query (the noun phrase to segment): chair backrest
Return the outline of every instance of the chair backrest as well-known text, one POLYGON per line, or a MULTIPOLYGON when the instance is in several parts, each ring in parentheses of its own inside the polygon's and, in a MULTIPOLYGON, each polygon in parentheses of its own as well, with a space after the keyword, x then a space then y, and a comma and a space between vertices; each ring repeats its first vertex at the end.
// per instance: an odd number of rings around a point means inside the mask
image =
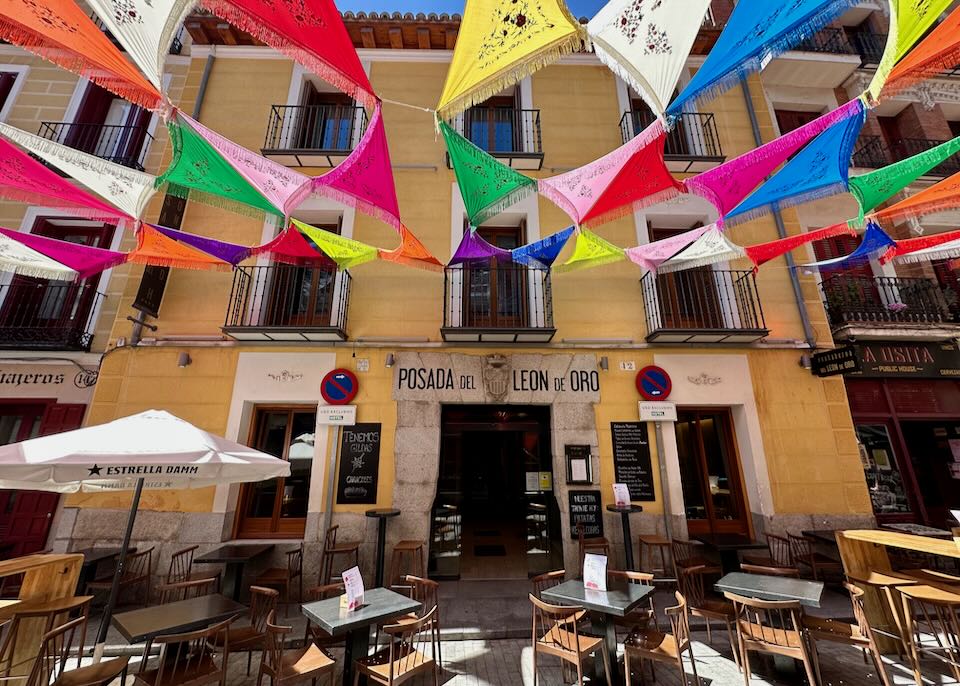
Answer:
POLYGON ((166 581, 168 583, 176 583, 188 580, 192 571, 193 558, 195 551, 199 548, 199 544, 180 550, 172 554, 166 581))
POLYGON ((766 601, 742 596, 725 591, 724 596, 733 602, 736 614, 738 630, 745 641, 781 648, 798 648, 801 640, 801 607, 799 601, 766 601))
POLYGON ((339 525, 334 525, 327 529, 325 534, 324 545, 324 552, 326 553, 331 551, 335 546, 339 525))
POLYGON ((765 535, 771 559, 775 562, 776 566, 786 568, 793 567, 795 564, 791 550, 790 539, 776 534, 765 534, 765 535))
POLYGON ((529 599, 532 604, 532 638, 535 649, 537 645, 544 646, 570 654, 577 654, 579 650, 579 630, 577 624, 577 614, 582 612, 583 608, 574 606, 559 606, 546 603, 530 594, 529 599))
POLYGON ((149 580, 152 574, 152 556, 155 548, 151 547, 148 549, 129 554, 126 558, 121 583, 129 584, 138 582, 145 579, 149 580))
POLYGON ((159 587, 160 605, 164 604, 191 599, 213 594, 216 592, 217 582, 217 578, 206 578, 204 579, 190 580, 164 584, 159 587))
POLYGON ((67 668, 69 661, 73 659, 77 668, 81 667, 82 652, 86 637, 87 615, 85 614, 46 632, 41 639, 40 649, 27 680, 26 686, 46 686, 59 681, 60 677, 67 668))
POLYGON ((650 573, 630 571, 624 571, 608 569, 607 571, 608 579, 612 580, 616 580, 642 585, 652 585, 654 577, 654 575, 650 573))
POLYGON ((42 624, 42 632, 46 633, 74 619, 87 619, 92 596, 77 596, 49 602, 42 608, 15 612, 5 628, 3 640, 0 644, 0 676, 9 676, 14 664, 14 657, 20 652, 19 648, 28 642, 36 647, 36 637, 19 635, 25 622, 30 627, 42 624))
POLYGON ((774 567, 744 563, 740 564, 741 571, 752 574, 758 574, 791 578, 799 578, 800 574, 798 569, 793 567, 774 567))
POLYGON ((288 578, 293 579, 302 575, 303 569, 304 545, 301 541, 301 544, 296 548, 286 552, 288 573, 288 578))
POLYGON ((531 582, 533 586, 533 594, 539 599, 543 591, 558 585, 564 581, 565 577, 565 570, 561 569, 541 574, 532 578, 531 582))
POLYGON ((862 588, 850 583, 844 583, 844 586, 849 593, 851 598, 854 619, 859 628, 862 635, 873 641, 873 632, 864 609, 864 598, 865 592, 862 588))
POLYGON ((229 655, 229 625, 241 615, 237 615, 226 620, 197 631, 155 637, 154 642, 161 647, 158 670, 154 686, 174 686, 189 682, 193 673, 199 671, 201 666, 212 666, 214 670, 203 669, 205 683, 212 683, 218 676, 222 684, 225 682, 229 655))
POLYGON ((788 533, 791 553, 795 564, 796 562, 809 559, 812 555, 813 550, 811 542, 804 537, 788 533))
POLYGON ((407 575, 403 577, 404 583, 409 584, 410 590, 410 597, 422 604, 420 612, 420 616, 425 616, 432 608, 436 609, 436 615, 439 616, 439 583, 435 581, 411 575, 407 575))
POLYGON ((391 637, 389 653, 390 668, 389 673, 389 681, 391 684, 396 674, 410 674, 432 663, 438 653, 436 623, 437 608, 433 607, 416 621, 384 626, 383 631, 391 637), (431 650, 426 650, 429 644, 431 650))
POLYGON ((706 596, 705 574, 703 572, 707 567, 700 565, 693 567, 678 567, 677 572, 677 579, 678 589, 692 608, 701 607, 706 596))
POLYGON ((271 610, 265 620, 265 627, 266 639, 264 643, 264 651, 262 663, 265 673, 271 677, 271 682, 280 678, 282 674, 283 656, 286 637, 293 629, 289 626, 276 625, 276 610, 271 610))
POLYGON ((307 591, 308 596, 311 601, 317 601, 343 595, 345 592, 345 585, 341 582, 318 586, 307 591))
POLYGON ((678 591, 674 593, 677 601, 677 606, 665 608, 664 612, 667 616, 671 626, 671 632, 675 639, 678 651, 682 652, 689 645, 690 637, 689 617, 687 601, 683 594, 678 591))
POLYGON ((696 556, 697 544, 689 541, 680 540, 675 538, 671 540, 671 550, 675 565, 684 565, 696 556))
POLYGON ((250 593, 249 616, 250 625, 254 627, 258 632, 264 632, 269 615, 275 611, 279 595, 279 590, 257 586, 250 586, 250 593))

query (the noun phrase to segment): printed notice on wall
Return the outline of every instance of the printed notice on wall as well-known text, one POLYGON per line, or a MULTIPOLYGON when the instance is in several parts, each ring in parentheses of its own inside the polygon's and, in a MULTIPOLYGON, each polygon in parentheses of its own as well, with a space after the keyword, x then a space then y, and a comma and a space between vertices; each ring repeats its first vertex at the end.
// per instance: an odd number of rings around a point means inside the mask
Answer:
POLYGON ((652 501, 656 500, 652 472, 650 448, 646 422, 612 422, 611 426, 615 481, 627 485, 631 501, 652 501))
POLYGON ((377 492, 381 435, 381 423, 358 423, 352 426, 344 426, 342 430, 337 497, 337 504, 377 504, 377 492))

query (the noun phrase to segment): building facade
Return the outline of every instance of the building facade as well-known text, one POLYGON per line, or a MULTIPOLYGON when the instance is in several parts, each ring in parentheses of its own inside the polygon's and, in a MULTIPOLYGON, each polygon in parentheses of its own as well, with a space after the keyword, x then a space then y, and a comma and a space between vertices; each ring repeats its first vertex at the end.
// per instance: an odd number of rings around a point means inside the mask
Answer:
MULTIPOLYGON (((87 348, 20 340, 0 357, 0 393, 8 368, 36 376, 37 365, 84 367, 83 390, 63 371, 64 396, 43 388, 52 405, 84 405, 83 422, 98 423, 150 408, 165 409, 204 428, 290 460, 292 476, 278 482, 145 494, 134 536, 139 545, 156 544, 162 571, 171 552, 190 543, 209 545, 234 539, 306 542, 308 568, 315 569, 327 526, 337 524, 341 538, 363 541, 362 564, 369 570, 376 538, 369 508, 395 507, 402 514, 388 523, 388 543, 414 538, 427 543, 431 574, 440 578, 513 578, 577 563, 575 524, 622 542, 619 516, 605 511, 617 481, 626 481, 643 512, 633 516, 633 532, 747 534, 868 525, 889 514, 875 492, 882 461, 906 475, 907 409, 860 404, 867 391, 896 399, 901 378, 815 378, 808 369, 811 350, 840 344, 853 322, 839 320, 829 276, 792 271, 781 258, 755 274, 741 261, 655 277, 626 262, 578 272, 553 274, 494 264, 431 273, 378 261, 341 273, 249 260, 231 274, 117 266, 93 285, 99 299, 89 315, 87 348), (637 372, 651 364, 667 370, 678 414, 676 423, 640 422, 637 372), (321 379, 335 368, 357 376, 357 425, 342 428, 322 423, 321 379), (155 307, 145 327, 133 321, 146 303, 155 307)), ((309 175, 320 175, 345 158, 363 135, 365 110, 291 61, 208 14, 189 17, 178 55, 169 59, 169 94, 182 110, 229 139, 309 175)), ((403 220, 441 261, 454 252, 466 228, 463 202, 430 114, 391 101, 431 108, 439 98, 459 26, 459 17, 346 14, 345 21, 375 90, 384 100, 383 113, 403 220)), ((879 6, 861 6, 745 82, 683 117, 666 142, 667 165, 680 179, 735 157, 858 95, 872 68, 868 49, 885 20, 879 6)), ((502 161, 538 179, 579 167, 620 146, 650 121, 640 98, 592 55, 576 53, 453 120, 459 131, 502 161)), ((85 101, 84 83, 9 46, 0 46, 0 73, 17 72, 0 117, 24 130, 41 130, 48 120, 64 120, 61 128, 100 126, 89 151, 157 172, 171 157, 166 133, 151 117, 85 101), (146 127, 142 148, 98 147, 114 126, 146 127)), ((874 112, 857 148, 864 165, 889 163, 908 150, 894 139, 888 118, 901 122, 900 132, 932 141, 950 137, 929 112, 945 113, 952 76, 930 89, 931 109, 907 94, 896 112, 874 112)), ((56 507, 47 544, 59 549, 118 541, 129 494, 66 495, 56 507)), ((160 198, 151 205, 147 219, 202 235, 252 245, 271 239, 282 226, 207 206, 160 198)), ((713 206, 686 194, 602 226, 597 232, 620 247, 641 244, 717 220, 713 206)), ((836 223, 856 215, 850 196, 838 196, 732 227, 733 241, 745 246, 836 223)), ((564 213, 544 198, 533 195, 478 228, 487 241, 507 249, 551 235, 570 224, 564 213)), ((394 229, 335 202, 311 198, 293 216, 382 248, 397 245, 394 229)), ((951 360, 953 314, 945 310, 937 321, 883 322, 881 340, 936 343, 951 360)), ((100 231, 43 209, 2 203, 3 225, 30 232, 60 225, 100 231)), ((716 0, 681 80, 689 79, 723 26, 733 3, 716 0)), ((919 415, 953 431, 955 381, 944 380, 937 413, 919 415)), ((917 493, 900 518, 936 524, 939 510, 917 493)), ((116 226, 108 244, 130 249, 131 227, 116 226)), ((876 264, 867 278, 936 278, 935 273, 890 275, 876 264)), ((82 148, 84 138, 66 133, 60 142, 82 148)), ((848 304, 868 321, 870 302, 848 304)), ((18 298, 39 312, 41 303, 18 298)))

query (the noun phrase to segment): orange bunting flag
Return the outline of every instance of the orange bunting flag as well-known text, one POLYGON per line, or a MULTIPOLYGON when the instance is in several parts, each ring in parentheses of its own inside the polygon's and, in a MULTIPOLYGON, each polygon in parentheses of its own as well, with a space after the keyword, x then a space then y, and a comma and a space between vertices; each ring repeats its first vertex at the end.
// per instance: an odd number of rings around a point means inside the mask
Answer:
POLYGON ((442 271, 444 267, 404 224, 400 224, 401 243, 399 247, 391 251, 379 250, 379 258, 383 260, 412 267, 433 271, 442 271))
POLYGON ((918 193, 869 216, 872 221, 883 224, 888 225, 911 218, 916 218, 944 211, 960 208, 960 172, 918 193))
POLYGON ((228 271, 233 269, 233 265, 223 261, 189 246, 171 239, 146 224, 141 224, 137 234, 137 248, 128 254, 127 262, 156 266, 181 268, 186 269, 228 271))
POLYGON ((108 90, 132 102, 150 109, 157 109, 164 98, 157 90, 123 55, 77 3, 72 0, 0 0, 0 38, 41 56, 63 68, 87 78, 108 90))
POLYGON ((934 76, 944 71, 950 71, 960 64, 960 8, 957 8, 926 37, 920 44, 915 47, 896 65, 883 88, 881 95, 885 97, 900 92, 921 81, 934 76))

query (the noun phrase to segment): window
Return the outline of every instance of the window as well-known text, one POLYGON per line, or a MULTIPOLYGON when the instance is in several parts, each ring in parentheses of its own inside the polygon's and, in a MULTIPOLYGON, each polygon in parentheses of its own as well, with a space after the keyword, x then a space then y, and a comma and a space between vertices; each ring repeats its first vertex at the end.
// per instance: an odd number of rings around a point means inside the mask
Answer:
POLYGON ((319 91, 311 82, 305 82, 299 116, 295 126, 293 148, 313 150, 350 150, 353 145, 353 136, 357 111, 356 103, 346 95, 334 92, 319 91))
MULTIPOLYGON (((661 324, 663 328, 686 329, 721 328, 725 326, 723 313, 718 292, 718 284, 712 266, 704 266, 673 272, 667 272, 657 276, 657 297, 660 306, 661 324)), ((648 227, 651 241, 662 240, 697 227, 696 225, 686 229, 667 229, 648 227)))
POLYGON ((522 150, 522 124, 518 119, 518 114, 521 109, 519 88, 515 88, 511 91, 488 99, 480 105, 471 108, 464 113, 464 134, 469 140, 482 149, 489 152, 509 152, 522 150))
POLYGON ((315 408, 261 407, 256 409, 249 443, 252 447, 290 462, 291 476, 243 485, 238 505, 236 538, 299 538, 304 535, 308 504, 310 481, 314 451, 316 416, 315 408))
MULTIPOLYGON (((488 264, 472 263, 465 271, 465 327, 495 327, 508 328, 525 326, 527 298, 526 270, 514 264, 504 264, 492 257, 488 264)), ((527 225, 525 221, 514 227, 481 227, 477 229, 478 235, 492 245, 505 250, 511 250, 523 244, 527 225)), ((470 228, 465 221, 464 232, 470 228)))
POLYGON ((14 103, 16 96, 24 81, 26 75, 27 67, 22 67, 14 65, 4 65, 0 67, 0 121, 5 121, 14 103))
POLYGON ((775 114, 781 137, 782 136, 815 120, 821 116, 820 111, 808 111, 786 110, 776 109, 775 114))
POLYGON ((89 83, 72 122, 61 125, 49 122, 45 123, 46 130, 42 130, 41 135, 74 148, 126 166, 140 168, 152 114, 147 110, 126 101, 94 83, 89 83))
MULTIPOLYGON (((335 306, 337 271, 336 265, 331 261, 329 265, 304 267, 279 264, 275 265, 271 294, 266 326, 295 327, 330 327, 335 306)), ((342 221, 335 224, 314 224, 318 228, 340 234, 342 221)))

